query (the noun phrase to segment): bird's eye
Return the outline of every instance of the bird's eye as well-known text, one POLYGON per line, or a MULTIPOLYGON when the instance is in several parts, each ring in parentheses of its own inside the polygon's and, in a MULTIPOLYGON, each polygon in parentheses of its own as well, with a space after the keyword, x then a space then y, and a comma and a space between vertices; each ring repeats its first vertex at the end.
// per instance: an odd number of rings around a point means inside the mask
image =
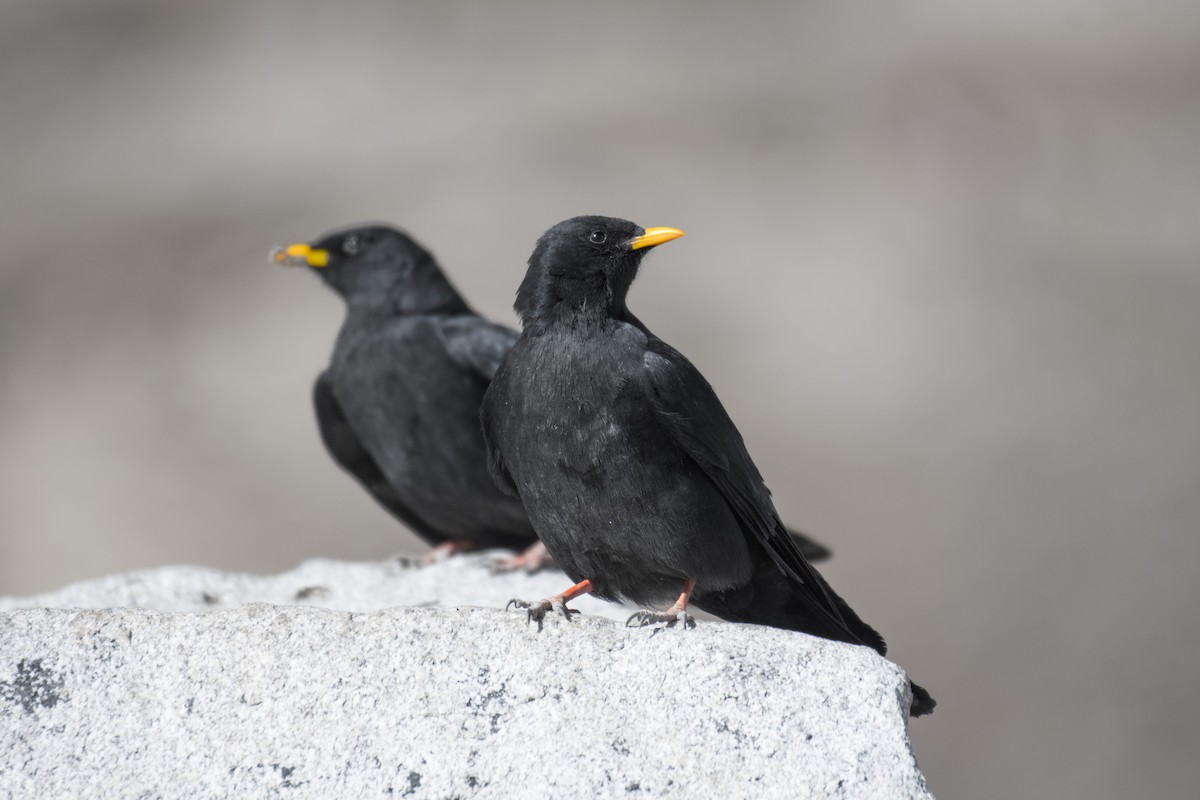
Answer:
POLYGON ((360 242, 357 235, 352 235, 345 238, 342 244, 342 250, 347 255, 354 255, 360 251, 360 242))
POLYGON ((594 230, 589 235, 589 242, 596 244, 603 244, 606 240, 606 232, 603 230, 594 230))

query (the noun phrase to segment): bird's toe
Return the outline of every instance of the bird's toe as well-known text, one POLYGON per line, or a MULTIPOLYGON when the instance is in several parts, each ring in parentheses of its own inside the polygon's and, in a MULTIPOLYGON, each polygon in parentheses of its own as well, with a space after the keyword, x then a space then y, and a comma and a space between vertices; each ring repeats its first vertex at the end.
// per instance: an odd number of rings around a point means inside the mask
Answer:
POLYGON ((566 606, 564 601, 557 597, 553 597, 534 603, 515 598, 509 601, 505 608, 506 611, 512 608, 527 610, 527 623, 537 622, 538 630, 542 630, 545 618, 551 611, 556 611, 569 621, 581 612, 566 606))

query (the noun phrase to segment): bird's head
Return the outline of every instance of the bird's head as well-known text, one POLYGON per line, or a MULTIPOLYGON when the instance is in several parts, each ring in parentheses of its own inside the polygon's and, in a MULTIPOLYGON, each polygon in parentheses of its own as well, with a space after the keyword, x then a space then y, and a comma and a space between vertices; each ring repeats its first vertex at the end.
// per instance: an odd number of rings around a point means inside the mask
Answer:
POLYGON ((627 220, 598 216, 580 216, 560 222, 540 237, 530 258, 527 274, 518 291, 515 308, 525 324, 558 317, 601 316, 620 318, 625 315, 625 298, 643 257, 650 248, 682 236, 682 231, 668 227, 643 228, 627 220))
POLYGON ((389 303, 399 311, 414 312, 455 310, 466 305, 444 275, 433 256, 419 244, 401 231, 386 225, 364 225, 334 230, 309 243, 299 243, 273 249, 269 257, 275 263, 306 267, 317 274, 349 303, 389 303))

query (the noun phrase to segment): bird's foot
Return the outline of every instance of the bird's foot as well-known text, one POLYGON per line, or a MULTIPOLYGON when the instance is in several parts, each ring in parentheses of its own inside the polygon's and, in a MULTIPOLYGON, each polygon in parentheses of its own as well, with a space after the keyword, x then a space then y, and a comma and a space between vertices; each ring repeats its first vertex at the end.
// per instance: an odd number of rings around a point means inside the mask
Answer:
POLYGON ((522 569, 529 574, 534 574, 554 562, 544 544, 538 542, 516 556, 497 559, 492 566, 492 572, 496 574, 514 572, 522 569))
POLYGON ((572 616, 582 613, 575 609, 571 609, 566 606, 566 601, 562 595, 557 595, 535 603, 515 598, 509 601, 505 609, 514 608, 527 610, 527 623, 537 621, 539 633, 542 629, 544 619, 548 613, 555 610, 559 612, 570 622, 572 616))
POLYGON ((626 627, 643 627, 664 622, 669 629, 682 622, 684 629, 696 628, 695 619, 684 609, 672 609, 662 612, 647 610, 640 610, 629 617, 626 623, 626 627))
POLYGON ((511 607, 527 609, 527 623, 537 620, 539 633, 542 629, 544 618, 549 611, 558 609, 569 622, 571 615, 581 612, 566 607, 566 602, 583 594, 589 593, 594 589, 591 580, 586 579, 574 585, 562 593, 553 596, 537 603, 532 603, 519 599, 512 599, 506 606, 506 610, 511 607))
POLYGON ((449 540, 438 545, 432 549, 420 559, 419 564, 424 567, 437 563, 457 554, 469 551, 475 548, 475 542, 465 539, 449 540))
POLYGON ((692 593, 696 585, 696 579, 688 579, 685 583, 683 590, 675 603, 665 611, 660 612, 643 609, 630 616, 626 623, 626 627, 644 627, 658 623, 665 623, 667 628, 671 628, 682 621, 684 630, 696 627, 696 621, 687 613, 687 607, 692 593))

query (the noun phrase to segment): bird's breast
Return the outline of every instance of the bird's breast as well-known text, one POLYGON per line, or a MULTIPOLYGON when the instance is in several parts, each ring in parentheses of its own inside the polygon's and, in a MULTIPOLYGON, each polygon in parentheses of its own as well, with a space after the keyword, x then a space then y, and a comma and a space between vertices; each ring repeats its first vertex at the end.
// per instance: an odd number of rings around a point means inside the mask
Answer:
POLYGON ((522 455, 539 462, 552 461, 569 473, 573 471, 585 477, 595 472, 598 465, 609 466, 628 458, 630 435, 649 409, 635 397, 642 366, 642 352, 634 336, 608 336, 576 340, 565 337, 539 342, 525 354, 521 413, 528 436, 524 438, 522 455))

